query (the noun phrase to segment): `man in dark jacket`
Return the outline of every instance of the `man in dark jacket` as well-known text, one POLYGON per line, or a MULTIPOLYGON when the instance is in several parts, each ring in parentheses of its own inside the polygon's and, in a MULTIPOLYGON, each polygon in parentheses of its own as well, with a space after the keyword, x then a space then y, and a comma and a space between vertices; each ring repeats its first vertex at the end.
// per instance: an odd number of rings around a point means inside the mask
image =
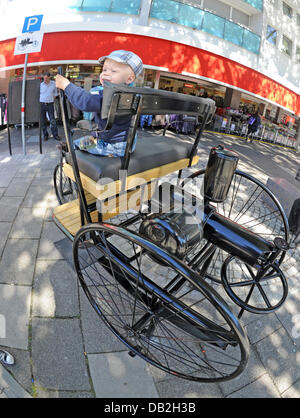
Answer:
POLYGON ((246 137, 246 143, 250 134, 251 137, 250 142, 254 141, 253 140, 253 135, 258 129, 261 123, 261 119, 257 110, 249 119, 248 122, 248 129, 246 137))

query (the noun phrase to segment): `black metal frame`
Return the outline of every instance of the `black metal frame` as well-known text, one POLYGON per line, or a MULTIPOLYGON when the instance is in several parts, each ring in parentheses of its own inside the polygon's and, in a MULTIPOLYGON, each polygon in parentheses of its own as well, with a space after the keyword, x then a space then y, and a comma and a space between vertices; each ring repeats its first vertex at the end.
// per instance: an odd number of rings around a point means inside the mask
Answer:
MULTIPOLYGON (((102 118, 107 118, 105 130, 110 130, 117 116, 126 116, 130 117, 130 124, 127 139, 127 143, 121 169, 122 176, 121 181, 121 190, 124 191, 126 183, 126 172, 128 168, 134 140, 139 120, 141 114, 184 114, 190 116, 201 117, 201 123, 189 156, 189 166, 191 166, 194 157, 205 126, 208 122, 209 118, 213 116, 215 111, 215 103, 212 99, 207 99, 154 89, 128 87, 105 82, 103 96, 103 103, 101 111, 102 118)), ((82 185, 76 155, 66 117, 66 104, 63 91, 60 90, 60 99, 62 118, 67 145, 70 154, 74 176, 77 184, 80 203, 80 208, 82 223, 84 226, 84 218, 87 223, 91 223, 91 218, 82 185)), ((62 72, 60 67, 58 73, 62 72)))
MULTIPOLYGON (((119 86, 107 83, 104 90, 102 116, 107 116, 107 122, 106 129, 110 129, 117 116, 130 116, 130 125, 128 133, 126 149, 121 168, 122 178, 120 178, 121 184, 121 193, 125 191, 127 170, 130 162, 131 152, 139 120, 140 114, 185 114, 200 117, 202 120, 193 145, 188 157, 190 166, 195 155, 202 135, 209 118, 214 112, 215 107, 214 102, 208 99, 197 98, 175 93, 151 89, 142 89, 119 86)), ((229 254, 235 254, 243 261, 259 269, 264 265, 257 265, 259 253, 270 253, 270 257, 263 257, 262 263, 271 264, 281 254, 279 264, 283 259, 287 248, 281 247, 277 249, 274 245, 270 244, 259 238, 247 231, 223 217, 214 212, 208 201, 205 201, 205 211, 208 210, 206 224, 210 222, 211 216, 220 229, 216 230, 210 226, 209 233, 210 237, 205 237, 209 242, 191 262, 193 268, 202 266, 200 272, 201 277, 205 276, 213 255, 213 250, 215 246, 219 247, 229 254), (229 238, 235 234, 241 237, 240 242, 235 242, 234 238, 229 238), (246 234, 244 247, 242 243, 243 234, 246 234), (223 241, 222 240, 220 230, 224 232, 223 241), (254 250, 253 255, 249 249, 249 245, 254 250)), ((65 103, 62 90, 60 96, 63 121, 67 143, 71 158, 74 175, 77 185, 80 204, 80 210, 81 226, 92 223, 90 213, 91 209, 88 205, 82 185, 75 151, 65 115, 65 103)), ((183 283, 169 283, 176 288, 180 287, 183 283)), ((283 280, 284 288, 284 301, 287 291, 283 280)), ((191 178, 199 175, 201 170, 193 174, 191 178)), ((103 221, 100 212, 97 221, 103 221)), ((134 216, 127 224, 133 223, 134 216)), ((178 180, 181 176, 181 170, 179 170, 178 180)), ((241 306, 243 311, 247 307, 241 306)), ((285 227, 287 222, 284 217, 285 227)), ((277 201, 274 195, 272 199, 277 201)), ((261 185, 262 190, 266 188, 261 185)))
MULTIPOLYGON (((115 334, 130 350, 131 355, 137 354, 154 365, 168 371, 164 366, 156 363, 120 333, 114 323, 110 323, 96 303, 90 290, 91 286, 87 286, 81 270, 81 260, 86 261, 84 257, 78 257, 78 249, 87 249, 91 246, 99 246, 103 249, 101 257, 96 259, 104 269, 111 273, 118 286, 123 287, 124 291, 138 299, 149 309, 131 326, 126 323, 126 332, 130 331, 135 334, 150 336, 155 328, 154 322, 147 328, 152 317, 159 316, 196 338, 221 350, 225 350, 227 345, 240 346, 241 360, 235 373, 229 376, 222 376, 220 380, 227 380, 238 375, 245 367, 250 352, 247 337, 238 321, 245 310, 254 313, 274 312, 285 300, 288 293, 287 282, 279 266, 288 247, 286 240, 277 237, 271 243, 230 219, 218 213, 215 207, 211 205, 208 196, 204 201, 203 236, 207 241, 200 250, 184 259, 177 258, 146 235, 140 229, 138 234, 124 228, 147 215, 140 212, 117 226, 105 223, 92 223, 90 213, 92 205, 88 206, 82 184, 76 155, 66 117, 66 104, 61 90, 60 99, 64 129, 74 175, 77 184, 82 228, 76 234, 73 244, 74 265, 81 284, 90 302, 98 314, 115 334), (231 325, 231 333, 227 333, 203 314, 187 310, 177 297, 184 288, 187 282, 204 295, 227 323, 231 325), (205 281, 216 246, 229 255, 222 266, 221 278, 226 292, 241 309, 237 317, 231 311, 227 305, 205 281), (144 251, 160 264, 174 267, 178 274, 161 287, 141 272, 141 255, 144 251), (255 273, 251 273, 251 282, 237 282, 237 286, 252 285, 245 301, 240 299, 234 291, 234 286, 227 277, 227 267, 234 258, 241 260, 246 266, 253 267, 255 273), (272 279, 277 275, 282 284, 282 297, 278 302, 272 304, 262 288, 261 293, 267 305, 266 309, 248 304, 255 287, 261 288, 260 281, 272 279), (114 235, 124 238, 142 248, 141 253, 128 256, 112 242, 106 239, 114 235), (144 294, 149 288, 151 292, 151 304, 144 294), (139 256, 138 269, 131 264, 139 256)), ((121 193, 126 191, 126 178, 140 114, 184 114, 201 118, 201 123, 188 157, 190 167, 196 153, 202 135, 210 116, 214 114, 215 106, 213 101, 160 90, 133 88, 106 83, 104 91, 101 115, 103 119, 107 118, 106 129, 111 129, 116 117, 128 116, 130 120, 126 148, 121 167, 121 193)), ((269 194, 282 210, 281 206, 274 195, 262 184, 255 180, 258 185, 269 194)), ((187 376, 190 380, 207 381, 218 381, 212 377, 198 378, 187 376)), ((190 176, 189 180, 202 174, 204 170, 199 170, 190 176)), ((289 224, 283 211, 283 222, 286 229, 289 224)), ((115 292, 120 298, 122 293, 115 292)), ((178 179, 182 175, 179 169, 178 179)), ((99 213, 99 222, 103 219, 99 213)), ((185 376, 177 374, 180 378, 185 376)))

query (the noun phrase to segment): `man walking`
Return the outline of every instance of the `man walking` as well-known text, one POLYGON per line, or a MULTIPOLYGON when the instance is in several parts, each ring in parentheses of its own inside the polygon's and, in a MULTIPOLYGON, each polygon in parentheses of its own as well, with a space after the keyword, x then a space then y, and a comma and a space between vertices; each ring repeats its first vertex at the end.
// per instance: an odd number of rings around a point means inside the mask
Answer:
POLYGON ((43 81, 40 86, 40 95, 41 117, 41 123, 44 140, 48 140, 49 135, 47 129, 47 112, 50 120, 50 128, 54 139, 58 140, 62 139, 58 135, 58 130, 54 114, 54 99, 58 94, 55 82, 50 79, 51 75, 48 71, 43 77, 43 81))
POLYGON ((254 134, 258 129, 261 123, 261 119, 257 110, 249 119, 248 122, 248 129, 247 134, 245 140, 248 141, 248 137, 251 136, 250 142, 253 142, 253 136, 254 134))

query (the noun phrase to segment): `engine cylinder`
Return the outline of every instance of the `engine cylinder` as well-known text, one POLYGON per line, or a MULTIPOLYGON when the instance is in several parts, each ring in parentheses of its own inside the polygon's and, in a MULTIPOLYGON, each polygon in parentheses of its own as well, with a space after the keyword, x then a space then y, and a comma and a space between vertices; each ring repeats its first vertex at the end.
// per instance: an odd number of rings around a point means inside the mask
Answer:
POLYGON ((202 224, 193 214, 184 211, 180 213, 154 214, 149 216, 141 223, 139 231, 141 235, 146 237, 160 246, 167 250, 173 255, 181 259, 183 259, 190 249, 196 245, 201 241, 203 233, 202 224))
POLYGON ((218 203, 222 202, 226 199, 239 158, 237 154, 230 150, 226 149, 221 145, 219 145, 211 149, 204 178, 204 196, 210 201, 218 203))
POLYGON ((207 205, 205 209, 206 217, 205 224, 203 230, 205 238, 229 254, 237 257, 249 265, 258 268, 264 265, 272 253, 276 251, 275 245, 231 220, 217 213, 211 206, 207 205))

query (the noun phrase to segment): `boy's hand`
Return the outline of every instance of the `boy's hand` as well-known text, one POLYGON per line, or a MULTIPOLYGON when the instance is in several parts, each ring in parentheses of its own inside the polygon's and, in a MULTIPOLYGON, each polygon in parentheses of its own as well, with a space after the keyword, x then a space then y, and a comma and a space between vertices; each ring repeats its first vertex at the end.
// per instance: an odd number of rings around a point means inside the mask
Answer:
POLYGON ((66 78, 59 74, 57 74, 56 77, 56 87, 61 89, 64 90, 70 83, 70 81, 66 78))

